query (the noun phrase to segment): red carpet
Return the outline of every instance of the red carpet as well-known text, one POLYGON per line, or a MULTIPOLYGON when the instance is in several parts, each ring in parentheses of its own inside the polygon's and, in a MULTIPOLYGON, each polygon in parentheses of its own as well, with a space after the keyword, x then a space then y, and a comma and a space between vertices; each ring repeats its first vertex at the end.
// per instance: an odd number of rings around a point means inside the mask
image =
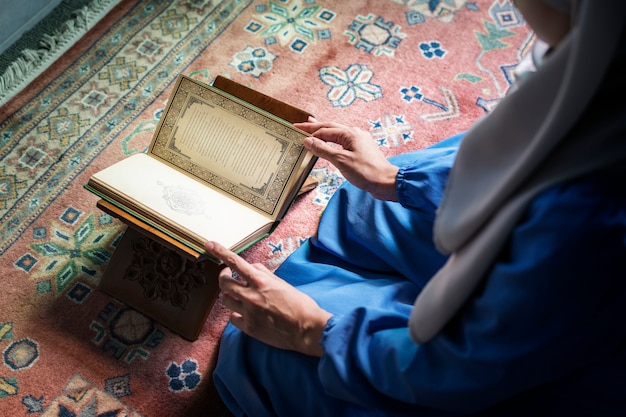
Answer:
MULTIPOLYGON (((508 0, 427 2, 404 0, 334 2, 297 0, 159 1, 123 1, 34 82, 0 109, 0 269, 1 273, 0 318, 0 407, 3 415, 80 416, 209 416, 223 413, 212 389, 211 375, 220 335, 229 313, 217 302, 198 340, 191 343, 98 290, 98 283, 123 229, 121 223, 95 208, 96 198, 82 188, 90 174, 147 147, 174 80, 180 72, 207 83, 220 74, 309 111, 321 119, 356 125, 370 132, 387 156, 422 148, 462 130, 495 106, 510 85, 512 69, 529 46, 531 36, 508 0)), ((321 185, 298 199, 282 225, 269 237, 244 253, 245 258, 274 268, 316 230, 317 219, 341 179, 334 168, 321 160, 312 173, 321 185)))

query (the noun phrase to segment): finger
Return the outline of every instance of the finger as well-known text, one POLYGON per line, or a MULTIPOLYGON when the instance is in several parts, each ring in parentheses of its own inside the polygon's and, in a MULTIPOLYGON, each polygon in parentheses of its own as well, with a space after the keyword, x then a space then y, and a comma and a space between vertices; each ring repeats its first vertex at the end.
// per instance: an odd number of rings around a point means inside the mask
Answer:
POLYGON ((316 131, 319 127, 316 127, 320 124, 316 121, 312 121, 310 118, 309 121, 305 122, 300 122, 294 123, 294 127, 295 127, 308 133, 311 134, 316 131))
POLYGON ((218 284, 221 290, 235 294, 239 294, 237 287, 246 287, 247 283, 240 278, 236 280, 233 276, 233 272, 231 268, 227 267, 220 271, 218 278, 218 284))
POLYGON ((244 307, 243 302, 235 298, 230 294, 223 291, 221 301, 222 305, 234 312, 241 314, 244 307))
POLYGON ((307 150, 316 156, 328 160, 332 162, 335 160, 337 154, 340 150, 328 145, 325 141, 314 137, 309 137, 304 140, 304 145, 307 150))
POLYGON ((245 324, 245 321, 241 315, 235 312, 232 312, 230 316, 230 321, 234 326, 243 331, 246 333, 246 329, 244 328, 245 324))
POLYGON ((321 129, 325 128, 348 129, 346 125, 341 124, 332 122, 320 122, 314 119, 310 119, 306 122, 294 123, 294 126, 308 133, 313 134, 321 129))
POLYGON ((245 305, 244 306, 245 294, 239 293, 243 287, 241 283, 235 280, 230 277, 230 268, 226 267, 221 271, 219 277, 219 286, 221 290, 221 301, 224 306, 229 309, 240 314, 244 311, 245 305))
MULTIPOLYGON (((232 279, 232 271, 234 271, 246 281, 248 286, 249 285, 255 282, 254 272, 258 269, 239 256, 222 245, 216 242, 209 241, 205 243, 205 248, 210 255, 222 261, 225 265, 231 269, 231 281, 232 279)), ((220 277, 228 277, 228 272, 223 270, 220 273, 220 277)), ((225 284, 229 281, 223 280, 225 284)))
POLYGON ((224 267, 219 273, 218 277, 220 282, 226 283, 230 284, 235 282, 240 285, 247 286, 247 281, 244 280, 236 271, 229 267, 224 267))
POLYGON ((310 138, 305 139, 304 144, 305 148, 315 155, 334 162, 339 156, 343 155, 347 152, 352 152, 358 147, 358 140, 355 136, 356 131, 354 131, 342 126, 343 127, 324 127, 319 129, 312 134, 310 138), (340 146, 329 145, 331 143, 340 146))

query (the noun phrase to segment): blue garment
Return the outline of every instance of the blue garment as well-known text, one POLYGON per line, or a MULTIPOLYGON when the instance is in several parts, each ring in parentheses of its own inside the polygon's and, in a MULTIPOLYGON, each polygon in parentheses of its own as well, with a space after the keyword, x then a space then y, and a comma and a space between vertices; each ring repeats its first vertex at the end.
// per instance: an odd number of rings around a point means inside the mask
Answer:
POLYGON ((398 178, 399 203, 379 201, 347 183, 336 192, 324 212, 317 233, 287 259, 275 273, 312 297, 332 315, 321 342, 325 352, 321 359, 270 347, 249 337, 230 325, 224 330, 214 380, 221 396, 234 415, 265 416, 561 416, 626 416, 626 189, 623 185, 624 173, 605 172, 550 188, 534 200, 476 293, 440 334, 421 346, 410 340, 407 324, 414 300, 427 281, 446 260, 432 245, 432 224, 462 134, 426 149, 393 157, 392 161, 400 167, 398 178))

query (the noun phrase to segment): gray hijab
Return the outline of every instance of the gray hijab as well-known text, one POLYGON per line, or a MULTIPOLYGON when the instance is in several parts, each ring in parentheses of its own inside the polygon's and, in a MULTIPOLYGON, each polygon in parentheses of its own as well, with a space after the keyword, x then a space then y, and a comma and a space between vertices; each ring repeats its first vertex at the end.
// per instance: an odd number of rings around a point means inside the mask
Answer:
POLYGON ((528 77, 487 116, 473 126, 464 137, 448 181, 442 202, 438 210, 434 229, 435 243, 442 252, 451 254, 447 262, 428 283, 415 301, 409 323, 411 337, 418 343, 424 343, 437 334, 462 306, 485 275, 517 222, 532 199, 541 191, 552 185, 613 165, 626 159, 626 124, 623 104, 617 110, 612 107, 616 97, 622 102, 626 84, 623 31, 626 20, 626 4, 621 0, 548 0, 561 10, 570 9, 573 19, 572 28, 567 36, 545 61, 535 74, 528 77))

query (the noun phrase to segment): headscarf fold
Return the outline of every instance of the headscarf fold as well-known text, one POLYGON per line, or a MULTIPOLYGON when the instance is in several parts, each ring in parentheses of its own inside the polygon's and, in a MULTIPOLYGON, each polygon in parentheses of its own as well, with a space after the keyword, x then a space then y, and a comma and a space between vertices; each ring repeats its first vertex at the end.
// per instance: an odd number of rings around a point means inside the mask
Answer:
POLYGON ((491 113, 475 124, 466 134, 459 149, 435 222, 434 233, 435 243, 442 252, 451 254, 448 261, 428 283, 415 302, 409 324, 411 335, 416 342, 423 343, 438 333, 460 308, 487 272, 514 227, 534 197, 549 186, 607 167, 626 160, 626 116, 624 112, 623 95, 626 91, 623 29, 626 21, 626 4, 619 0, 548 0, 559 3, 559 8, 569 8, 573 18, 572 30, 543 63, 536 73, 526 77, 515 91, 506 96, 491 113), (617 98, 621 104, 614 108, 617 98))

